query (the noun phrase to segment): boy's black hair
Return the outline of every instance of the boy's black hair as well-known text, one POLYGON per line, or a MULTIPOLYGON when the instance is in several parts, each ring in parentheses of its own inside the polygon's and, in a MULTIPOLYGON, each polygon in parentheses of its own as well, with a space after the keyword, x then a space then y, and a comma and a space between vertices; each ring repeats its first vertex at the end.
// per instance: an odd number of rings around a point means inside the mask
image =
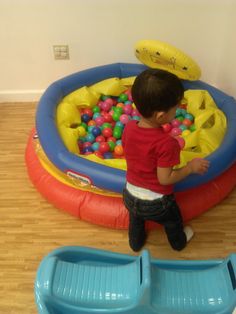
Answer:
POLYGON ((177 76, 169 72, 163 70, 157 69, 147 69, 138 75, 135 80, 131 90, 133 100, 138 110, 143 117, 148 118, 152 116, 154 112, 162 111, 166 112, 170 109, 175 106, 180 102, 182 98, 184 93, 184 89, 180 80, 177 76))

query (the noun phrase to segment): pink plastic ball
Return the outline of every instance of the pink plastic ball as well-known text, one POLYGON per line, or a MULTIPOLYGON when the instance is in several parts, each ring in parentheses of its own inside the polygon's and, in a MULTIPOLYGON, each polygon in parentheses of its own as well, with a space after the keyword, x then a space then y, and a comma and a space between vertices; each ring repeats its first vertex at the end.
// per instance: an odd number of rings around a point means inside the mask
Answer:
POLYGON ((180 127, 178 126, 182 123, 177 119, 174 119, 171 121, 171 125, 175 128, 176 127, 180 127))
POLYGON ((177 136, 181 134, 182 133, 181 129, 177 128, 172 128, 171 132, 170 130, 172 136, 177 136))
POLYGON ((131 115, 131 114, 133 110, 132 105, 130 104, 128 104, 124 106, 123 110, 124 114, 131 115))
POLYGON ((101 126, 105 121, 104 117, 102 116, 100 116, 96 118, 95 121, 97 126, 101 126))
POLYGON ((131 115, 134 116, 140 116, 140 114, 138 110, 134 108, 132 111, 131 115))
POLYGON ((112 105, 113 104, 108 101, 110 99, 108 99, 101 104, 101 109, 107 112, 111 109, 112 105))
POLYGON ((126 114, 122 114, 120 117, 120 122, 124 123, 122 124, 127 124, 129 120, 129 116, 126 114))

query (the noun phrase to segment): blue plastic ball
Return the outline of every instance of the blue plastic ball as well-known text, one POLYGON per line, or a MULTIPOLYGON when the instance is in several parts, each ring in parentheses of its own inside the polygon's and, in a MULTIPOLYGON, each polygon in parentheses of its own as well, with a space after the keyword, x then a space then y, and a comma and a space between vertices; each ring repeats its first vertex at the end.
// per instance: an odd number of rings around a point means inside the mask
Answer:
POLYGON ((98 112, 97 112, 93 114, 93 120, 94 120, 98 117, 102 115, 98 112))
POLYGON ((94 142, 95 138, 93 134, 89 133, 85 136, 86 141, 91 143, 94 142))
POLYGON ((96 137, 100 135, 101 133, 101 129, 99 127, 95 126, 94 126, 92 130, 92 134, 96 137))
POLYGON ((98 151, 99 149, 100 143, 98 142, 94 142, 92 145, 92 147, 94 151, 98 151))
POLYGON ((105 152, 103 155, 104 159, 112 159, 113 158, 113 154, 110 152, 105 152))
POLYGON ((122 140, 117 140, 116 143, 116 145, 122 145, 122 140))
POLYGON ((120 121, 117 121, 115 125, 119 127, 124 128, 124 124, 120 121))
POLYGON ((188 120, 192 121, 194 120, 194 116, 192 114, 188 113, 186 113, 184 117, 186 118, 184 119, 190 119, 188 120))
POLYGON ((82 114, 81 119, 82 121, 86 123, 90 121, 91 119, 91 117, 87 114, 82 114))
POLYGON ((90 146, 86 147, 83 149, 83 152, 84 154, 89 153, 93 153, 94 151, 92 147, 90 146))

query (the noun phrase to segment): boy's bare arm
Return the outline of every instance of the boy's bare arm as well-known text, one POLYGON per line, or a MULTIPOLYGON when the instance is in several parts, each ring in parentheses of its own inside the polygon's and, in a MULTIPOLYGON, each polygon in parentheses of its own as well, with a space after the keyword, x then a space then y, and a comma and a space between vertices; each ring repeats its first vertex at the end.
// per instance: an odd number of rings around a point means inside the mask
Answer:
POLYGON ((176 169, 170 168, 172 167, 166 168, 158 167, 157 170, 157 174, 160 184, 165 185, 169 185, 174 184, 182 180, 189 175, 194 173, 199 174, 203 174, 208 171, 209 165, 209 161, 200 158, 196 158, 191 161, 187 163, 187 165, 181 168, 174 170, 176 169))

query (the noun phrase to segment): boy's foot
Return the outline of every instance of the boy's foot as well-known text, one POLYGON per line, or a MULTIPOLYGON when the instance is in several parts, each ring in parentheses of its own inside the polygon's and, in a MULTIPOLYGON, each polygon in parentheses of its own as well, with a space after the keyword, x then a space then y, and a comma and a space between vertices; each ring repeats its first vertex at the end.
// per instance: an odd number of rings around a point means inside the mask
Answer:
POLYGON ((146 241, 146 234, 147 233, 143 232, 136 235, 133 235, 129 234, 129 244, 132 250, 136 252, 140 251, 144 245, 146 241))
POLYGON ((185 232, 187 242, 189 242, 192 238, 194 234, 194 232, 190 226, 185 226, 184 229, 184 234, 185 232))

